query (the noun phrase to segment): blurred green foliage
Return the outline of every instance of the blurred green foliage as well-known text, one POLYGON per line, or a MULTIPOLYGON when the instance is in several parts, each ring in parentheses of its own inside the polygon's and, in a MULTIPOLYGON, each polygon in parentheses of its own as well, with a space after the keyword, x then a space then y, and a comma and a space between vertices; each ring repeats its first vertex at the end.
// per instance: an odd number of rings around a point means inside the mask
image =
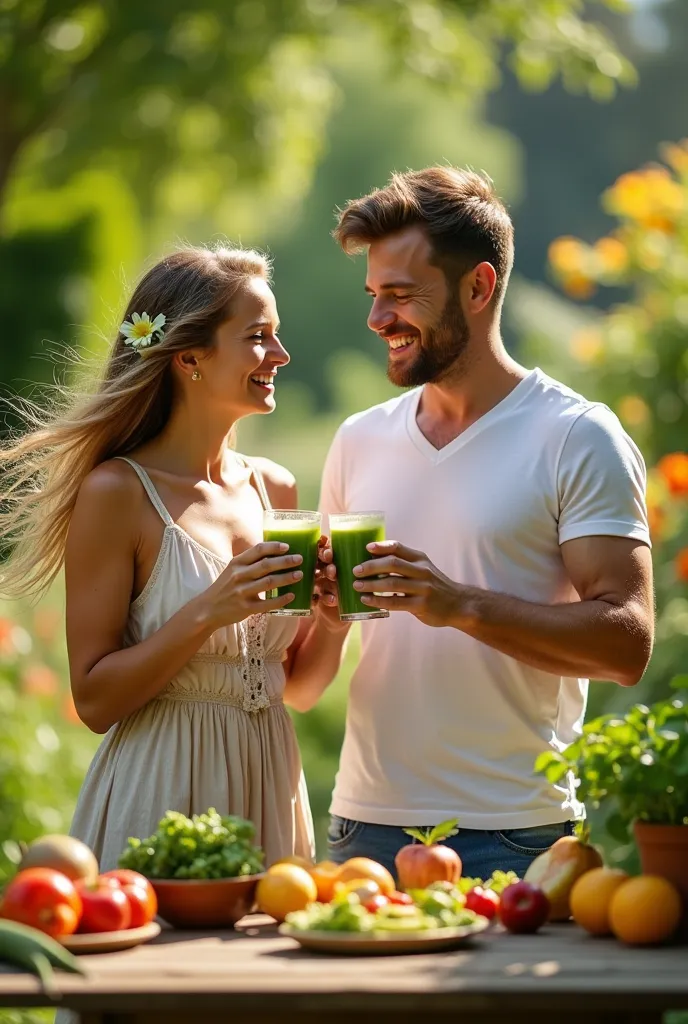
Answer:
MULTIPOLYGON (((221 0, 205 0, 200 6, 187 0, 149 0, 144 4, 91 3, 80 0, 5 0, 0 8, 0 107, 4 112, 0 134, 0 195, 31 144, 34 158, 48 159, 50 178, 64 181, 78 169, 105 160, 129 180, 148 208, 167 191, 192 194, 208 210, 226 193, 226 182, 247 181, 255 188, 257 173, 276 183, 286 172, 306 167, 321 137, 322 117, 331 96, 327 58, 328 44, 343 27, 358 34, 370 28, 414 74, 474 93, 496 86, 502 49, 524 85, 542 90, 559 74, 567 87, 602 97, 612 96, 618 83, 633 81, 633 70, 602 26, 585 17, 592 5, 580 0, 386 0, 374 4, 328 0, 254 0, 228 4, 221 0)), ((606 0, 607 7, 619 7, 617 0, 606 0)))
POLYGON ((89 734, 78 721, 69 691, 62 639, 62 616, 54 598, 37 609, 19 611, 14 607, 11 617, 0 610, 0 888, 13 872, 20 857, 19 843, 28 842, 42 834, 68 831, 76 796, 96 746, 96 737, 89 734))

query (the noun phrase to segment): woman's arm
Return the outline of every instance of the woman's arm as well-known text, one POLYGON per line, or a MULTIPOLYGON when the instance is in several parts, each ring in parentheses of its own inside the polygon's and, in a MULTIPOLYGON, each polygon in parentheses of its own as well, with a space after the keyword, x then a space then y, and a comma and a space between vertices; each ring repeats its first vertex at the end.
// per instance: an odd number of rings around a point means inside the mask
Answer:
POLYGON ((335 678, 341 666, 349 631, 349 623, 341 623, 340 628, 336 630, 326 625, 317 612, 313 620, 307 620, 289 650, 288 662, 285 667, 286 679, 284 695, 285 703, 299 712, 306 712, 316 704, 322 694, 335 678))
POLYGON ((67 635, 72 692, 79 716, 92 731, 100 734, 156 697, 219 626, 242 620, 251 614, 285 606, 292 597, 284 595, 266 602, 258 596, 289 577, 265 575, 284 569, 295 569, 294 557, 281 553, 281 544, 259 544, 236 557, 208 590, 186 604, 157 631, 139 644, 124 649, 124 635, 133 591, 136 556, 141 544, 139 528, 146 498, 136 478, 118 465, 104 464, 90 474, 81 487, 72 518, 66 551, 67 635))
MULTIPOLYGON (((338 673, 346 646, 350 625, 339 620, 336 597, 332 589, 329 594, 321 594, 316 602, 313 618, 302 620, 299 630, 287 653, 287 659, 284 666, 286 679, 284 694, 285 703, 302 713, 311 709, 338 673)), ((263 476, 273 506, 285 509, 298 509, 298 495, 296 481, 290 472, 267 459, 253 459, 263 476)))

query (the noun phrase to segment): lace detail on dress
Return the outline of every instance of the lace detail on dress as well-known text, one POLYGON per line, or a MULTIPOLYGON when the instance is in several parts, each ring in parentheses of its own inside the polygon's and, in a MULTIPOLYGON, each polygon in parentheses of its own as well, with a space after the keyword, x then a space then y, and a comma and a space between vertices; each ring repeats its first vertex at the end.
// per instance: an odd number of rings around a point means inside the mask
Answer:
POLYGON ((270 702, 264 665, 265 661, 264 641, 267 625, 267 615, 255 615, 238 624, 238 629, 241 648, 242 662, 241 672, 243 683, 243 710, 252 714, 269 706, 270 702))

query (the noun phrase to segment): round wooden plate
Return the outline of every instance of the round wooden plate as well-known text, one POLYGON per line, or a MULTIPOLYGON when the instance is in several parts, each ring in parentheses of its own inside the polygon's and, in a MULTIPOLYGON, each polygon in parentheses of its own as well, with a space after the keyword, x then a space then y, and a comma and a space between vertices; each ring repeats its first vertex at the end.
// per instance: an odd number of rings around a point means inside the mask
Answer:
POLYGON ((324 931, 300 931, 286 924, 279 927, 280 934, 293 939, 305 949, 342 955, 379 955, 425 953, 456 948, 466 943, 474 936, 488 928, 490 923, 486 918, 474 924, 456 928, 445 928, 413 932, 389 932, 355 933, 324 931))
POLYGON ((124 930, 85 934, 75 934, 61 937, 59 941, 69 951, 76 954, 113 952, 127 949, 148 941, 160 934, 161 926, 154 921, 141 927, 124 930))

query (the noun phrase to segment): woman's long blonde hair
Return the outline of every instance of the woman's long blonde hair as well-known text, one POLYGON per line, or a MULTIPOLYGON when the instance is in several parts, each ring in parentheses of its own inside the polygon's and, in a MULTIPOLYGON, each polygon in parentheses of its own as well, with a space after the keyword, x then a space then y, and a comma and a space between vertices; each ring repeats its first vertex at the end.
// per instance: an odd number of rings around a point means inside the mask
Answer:
POLYGON ((166 316, 163 341, 147 349, 143 359, 119 332, 96 387, 87 395, 60 386, 57 400, 48 412, 29 402, 16 403, 28 427, 26 432, 3 442, 0 448, 0 545, 10 548, 10 555, 0 570, 0 594, 9 597, 43 594, 62 568, 72 512, 83 480, 101 462, 130 452, 159 434, 169 418, 175 393, 171 364, 174 352, 212 346, 216 328, 231 315, 231 300, 243 282, 254 275, 269 279, 269 262, 258 252, 224 248, 210 249, 189 247, 169 255, 145 274, 130 299, 123 319, 129 320, 134 312, 166 316))

